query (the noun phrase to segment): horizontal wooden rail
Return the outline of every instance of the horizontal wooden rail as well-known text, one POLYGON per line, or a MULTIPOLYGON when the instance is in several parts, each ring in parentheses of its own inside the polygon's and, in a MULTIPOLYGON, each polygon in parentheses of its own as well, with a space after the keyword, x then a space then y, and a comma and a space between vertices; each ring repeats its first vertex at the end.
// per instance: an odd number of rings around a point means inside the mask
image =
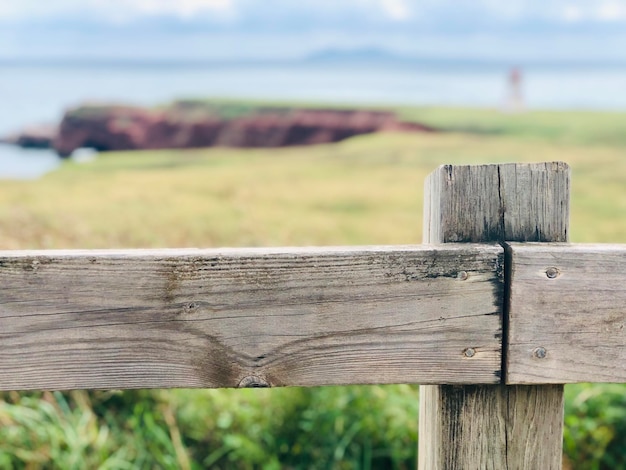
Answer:
POLYGON ((626 382, 626 245, 577 245, 554 243, 508 243, 506 259, 500 246, 468 244, 429 246, 191 250, 67 251, 0 251, 0 390, 38 389, 212 387, 359 384, 384 383, 463 384, 498 383, 502 374, 508 384, 537 384, 583 382, 626 382), (508 339, 502 341, 502 308, 508 291, 508 339), (503 270, 506 264, 509 288, 505 290, 503 270), (501 354, 506 349, 506 366, 502 372, 501 354))
POLYGON ((507 384, 537 384, 587 382, 626 382, 626 245, 552 244, 527 244, 511 243, 507 251, 511 270, 510 281, 509 338, 507 360, 507 384))
POLYGON ((501 379, 501 361, 504 251, 499 245, 463 245, 334 248, 195 250, 69 251, 0 252, 0 390, 32 389, 214 387, 402 383, 498 383, 501 379))

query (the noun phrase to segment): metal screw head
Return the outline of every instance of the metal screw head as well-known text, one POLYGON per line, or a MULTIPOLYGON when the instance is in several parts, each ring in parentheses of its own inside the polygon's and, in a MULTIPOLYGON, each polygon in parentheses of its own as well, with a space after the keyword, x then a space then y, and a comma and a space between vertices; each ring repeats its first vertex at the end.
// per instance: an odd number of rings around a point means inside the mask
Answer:
POLYGON ((546 275, 549 279, 553 279, 559 276, 560 272, 558 268, 554 267, 548 267, 546 270, 546 275))
POLYGON ((542 359, 546 357, 547 353, 546 349, 543 347, 537 347, 539 348, 535 348, 533 352, 533 356, 539 359, 542 359))
POLYGON ((460 271, 457 276, 459 280, 461 280, 463 281, 468 279, 468 273, 465 271, 460 271))
POLYGON ((464 356, 468 358, 474 357, 476 353, 475 349, 473 348, 468 348, 464 350, 464 356))

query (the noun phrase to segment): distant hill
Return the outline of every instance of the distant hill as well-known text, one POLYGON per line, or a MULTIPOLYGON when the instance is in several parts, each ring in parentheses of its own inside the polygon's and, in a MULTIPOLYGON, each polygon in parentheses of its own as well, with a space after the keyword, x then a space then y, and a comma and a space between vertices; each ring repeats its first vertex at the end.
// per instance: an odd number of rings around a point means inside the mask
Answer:
POLYGON ((439 67, 451 67, 466 66, 473 67, 478 66, 483 67, 490 66, 503 67, 508 67, 509 63, 505 62, 467 58, 427 57, 418 57, 406 56, 383 49, 377 48, 360 48, 356 49, 327 49, 318 51, 306 57, 304 61, 308 63, 325 64, 378 64, 383 63, 394 64, 428 66, 439 67))
POLYGON ((402 62, 413 61, 414 59, 398 55, 384 49, 372 48, 361 48, 348 50, 340 49, 327 49, 316 52, 308 56, 305 60, 311 62, 397 62, 402 62))

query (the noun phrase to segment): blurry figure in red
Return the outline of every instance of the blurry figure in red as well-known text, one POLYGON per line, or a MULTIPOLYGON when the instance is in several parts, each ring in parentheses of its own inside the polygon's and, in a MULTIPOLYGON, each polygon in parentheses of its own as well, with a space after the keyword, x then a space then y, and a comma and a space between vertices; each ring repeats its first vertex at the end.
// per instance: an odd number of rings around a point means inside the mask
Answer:
POLYGON ((523 79, 521 69, 514 67, 510 70, 508 77, 508 96, 506 106, 506 110, 509 112, 520 112, 525 109, 522 91, 522 81, 523 79))

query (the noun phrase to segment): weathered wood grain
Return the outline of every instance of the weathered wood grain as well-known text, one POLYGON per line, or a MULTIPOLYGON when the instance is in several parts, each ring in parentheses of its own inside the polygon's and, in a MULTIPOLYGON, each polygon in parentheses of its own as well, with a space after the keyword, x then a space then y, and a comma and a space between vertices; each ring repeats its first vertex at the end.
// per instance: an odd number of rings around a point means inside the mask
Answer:
POLYGON ((454 403, 458 406, 422 407, 419 413, 425 413, 424 418, 433 423, 433 432, 425 435, 420 433, 420 469, 469 469, 484 470, 557 468, 560 457, 550 445, 562 440, 562 387, 558 385, 535 387, 523 386, 507 387, 507 400, 502 400, 500 394, 493 393, 493 386, 446 385, 421 387, 422 393, 420 399, 424 403, 454 403), (537 433, 548 439, 542 441, 536 438, 537 433), (445 436, 455 437, 455 442, 451 443, 445 436), (483 437, 490 436, 494 439, 487 439, 483 437))
POLYGON ((502 247, 470 245, 438 247, 387 247, 283 249, 44 252, 0 252, 0 386, 1 390, 104 388, 220 387, 395 383, 497 383, 501 365, 502 247))
POLYGON ((560 162, 545 163, 462 166, 443 165, 427 177, 425 188, 424 226, 423 243, 508 241, 563 242, 568 241, 570 171, 567 164, 560 162))
POLYGON ((626 382, 626 245, 600 245, 524 244, 514 243, 509 245, 511 264, 511 278, 509 344, 507 374, 507 383, 626 382))
MULTIPOLYGON (((485 385, 460 387, 420 386, 419 469, 424 470, 471 469, 561 469, 563 386, 521 386, 485 385)), ((425 192, 424 243, 511 241, 567 241, 569 217, 569 168, 565 163, 483 165, 479 166, 441 166, 427 178, 425 192)), ((502 319, 505 336, 508 327, 506 314, 502 319)))

